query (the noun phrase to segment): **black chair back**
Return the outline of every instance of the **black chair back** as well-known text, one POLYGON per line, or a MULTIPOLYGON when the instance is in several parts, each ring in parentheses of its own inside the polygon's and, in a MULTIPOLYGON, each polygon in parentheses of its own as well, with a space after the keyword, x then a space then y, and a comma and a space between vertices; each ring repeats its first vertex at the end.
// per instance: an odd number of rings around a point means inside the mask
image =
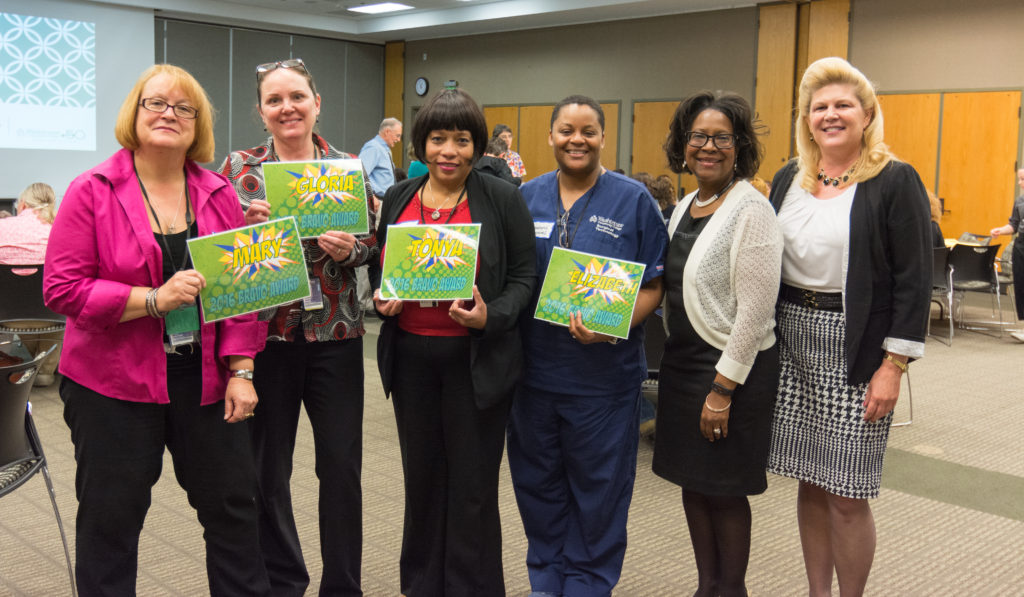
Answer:
POLYGON ((947 270, 949 263, 950 250, 945 247, 937 247, 933 249, 932 273, 933 285, 933 290, 948 291, 949 285, 947 274, 947 270))
POLYGON ((32 266, 0 265, 0 324, 19 321, 38 321, 49 322, 58 327, 63 327, 67 318, 45 307, 42 290, 43 268, 41 264, 32 266), (24 275, 15 272, 15 270, 23 270, 35 268, 34 273, 24 275))
POLYGON ((956 244, 950 251, 948 264, 953 268, 953 282, 955 290, 965 290, 988 291, 998 283, 994 263, 1000 245, 977 246, 956 244))
POLYGON ((54 348, 53 346, 34 358, 23 348, 17 351, 10 348, 21 345, 13 342, 0 343, 0 363, 15 363, 7 365, 0 365, 0 469, 19 461, 31 460, 38 457, 29 440, 26 425, 26 410, 36 370, 54 348))

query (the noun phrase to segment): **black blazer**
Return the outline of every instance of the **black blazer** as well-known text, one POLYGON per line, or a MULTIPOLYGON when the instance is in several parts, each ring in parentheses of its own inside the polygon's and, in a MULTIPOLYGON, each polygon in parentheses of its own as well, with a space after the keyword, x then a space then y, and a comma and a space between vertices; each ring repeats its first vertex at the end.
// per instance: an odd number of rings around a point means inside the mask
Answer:
MULTIPOLYGON (((846 346, 848 358, 848 383, 853 384, 867 382, 880 365, 884 355, 882 343, 888 337, 923 343, 926 335, 931 293, 931 265, 932 257, 929 201, 919 176, 909 164, 892 160, 876 177, 858 184, 852 204, 850 218, 849 259, 844 299, 846 316, 846 346)), ((792 160, 774 177, 769 198, 777 213, 791 185, 798 170, 797 160, 792 160)))
MULTIPOLYGON (((471 351, 469 364, 477 407, 482 409, 492 406, 511 396, 522 372, 523 363, 522 344, 518 326, 519 313, 529 304, 536 283, 535 244, 532 218, 517 188, 495 177, 471 171, 466 182, 467 198, 473 223, 481 223, 480 244, 478 251, 479 266, 476 282, 481 296, 487 305, 487 322, 484 330, 470 330, 471 351)), ((393 224, 428 177, 420 177, 404 181, 390 188, 383 200, 377 232, 378 242, 383 248, 388 227, 393 224)), ((390 395, 398 326, 396 317, 385 317, 378 342, 378 363, 385 394, 390 395)), ((373 272, 373 289, 380 288, 380 274, 379 270, 373 272)))

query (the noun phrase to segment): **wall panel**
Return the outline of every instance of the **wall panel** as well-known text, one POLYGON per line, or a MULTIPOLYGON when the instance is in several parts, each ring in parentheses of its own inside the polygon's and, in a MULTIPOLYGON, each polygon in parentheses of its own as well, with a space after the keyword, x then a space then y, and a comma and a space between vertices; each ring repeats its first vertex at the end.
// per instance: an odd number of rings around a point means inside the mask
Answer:
POLYGON ((519 121, 520 133, 518 137, 519 154, 523 160, 527 173, 524 182, 557 168, 557 164, 554 158, 553 150, 549 143, 550 117, 554 104, 547 105, 519 106, 519 121))
POLYGON ((825 57, 835 56, 847 59, 849 46, 850 12, 850 0, 817 0, 811 2, 810 6, 808 40, 808 64, 825 57))

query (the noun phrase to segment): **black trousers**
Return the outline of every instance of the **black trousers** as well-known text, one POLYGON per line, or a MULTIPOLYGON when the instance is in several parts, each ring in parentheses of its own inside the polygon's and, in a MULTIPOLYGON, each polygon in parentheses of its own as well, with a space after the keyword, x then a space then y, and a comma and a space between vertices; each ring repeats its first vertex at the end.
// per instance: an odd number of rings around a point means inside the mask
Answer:
POLYGON ((300 405, 304 405, 312 426, 316 460, 315 469, 319 484, 319 524, 323 570, 319 591, 322 596, 361 596, 362 510, 361 482, 362 426, 364 403, 362 337, 347 340, 309 343, 271 341, 256 358, 254 383, 260 400, 251 423, 253 450, 257 461, 260 506, 260 540, 274 596, 303 596, 310 581, 303 557, 292 507, 290 484, 300 405))
POLYGON ((1016 305, 1017 316, 1019 320, 1024 320, 1024 234, 1018 234, 1015 238, 1012 255, 1012 271, 1014 287, 1014 298, 1016 305))
POLYGON ((397 342, 392 396, 398 429, 405 482, 405 515, 400 567, 401 592, 408 597, 500 597, 505 595, 501 551, 501 531, 498 504, 498 475, 511 399, 484 411, 475 405, 469 363, 469 337, 420 336, 399 331, 397 342))
POLYGON ((131 402, 103 396, 65 377, 59 390, 65 405, 64 418, 70 428, 77 462, 76 491, 79 504, 76 522, 76 569, 78 592, 82 597, 135 595, 139 538, 151 499, 151 489, 160 477, 165 445, 171 452, 176 479, 185 492, 204 529, 209 587, 212 596, 270 595, 269 583, 259 549, 255 495, 255 475, 246 425, 225 423, 223 402, 201 407, 201 372, 197 360, 187 366, 168 365, 169 405, 131 402))

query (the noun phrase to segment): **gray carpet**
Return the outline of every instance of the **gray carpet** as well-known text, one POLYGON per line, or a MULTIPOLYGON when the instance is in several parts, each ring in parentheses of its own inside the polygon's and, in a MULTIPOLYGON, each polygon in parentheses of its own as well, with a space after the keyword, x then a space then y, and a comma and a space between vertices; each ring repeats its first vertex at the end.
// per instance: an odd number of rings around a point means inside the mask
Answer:
MULTIPOLYGON (((876 596, 1024 596, 1024 404, 1015 377, 1024 365, 1024 345, 1011 338, 958 330, 951 348, 929 338, 924 359, 912 365, 913 425, 892 429, 881 497, 872 502, 878 529, 878 549, 866 594, 876 596)), ((366 597, 398 596, 398 559, 401 536, 403 490, 396 432, 390 403, 383 398, 372 355, 374 336, 367 336, 367 372, 363 480, 364 502, 363 587, 366 597)), ((617 596, 691 595, 697 581, 678 488, 651 474, 652 444, 642 439, 629 525, 630 543, 617 596)), ((62 549, 43 480, 39 476, 0 502, 0 596, 48 596, 69 594, 62 549)), ((138 591, 143 596, 199 596, 207 593, 200 525, 175 482, 168 457, 141 540, 138 591)), ((755 597, 806 595, 806 589, 795 512, 795 481, 771 476, 766 494, 752 498, 754 531, 747 587, 755 597)), ((73 450, 55 387, 32 393, 36 422, 49 459, 62 517, 73 542, 75 510, 73 450)), ((304 417, 295 456, 294 505, 312 582, 308 595, 315 595, 320 568, 312 436, 304 417)), ((524 563, 526 545, 507 472, 502 469, 501 492, 506 587, 510 596, 526 596, 529 590, 524 563)), ((909 415, 905 389, 895 419, 906 420, 909 415)), ((977 307, 971 314, 982 318, 989 313, 977 307)), ((933 332, 942 333, 945 325, 936 321, 933 332)))

